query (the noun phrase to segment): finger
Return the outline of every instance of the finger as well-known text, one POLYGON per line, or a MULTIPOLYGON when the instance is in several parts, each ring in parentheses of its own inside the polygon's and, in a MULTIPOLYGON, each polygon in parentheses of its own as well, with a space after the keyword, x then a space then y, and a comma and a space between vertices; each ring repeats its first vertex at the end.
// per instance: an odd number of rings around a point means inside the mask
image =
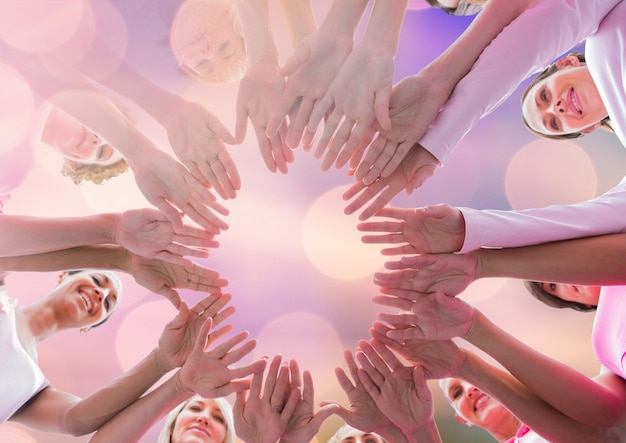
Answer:
POLYGON ((198 392, 198 394, 206 398, 214 398, 225 397, 233 393, 248 390, 250 382, 249 380, 234 380, 234 379, 226 384, 205 394, 198 392))
MULTIPOLYGON (((390 160, 394 158, 396 155, 397 142, 387 139, 385 144, 380 154, 373 163, 372 166, 363 179, 364 183, 368 184, 374 182, 378 177, 382 177, 382 172, 390 160)), ((399 165, 400 161, 397 162, 399 165)))
POLYGON ((308 404, 313 404, 314 400, 314 388, 313 381, 311 373, 307 369, 303 374, 302 397, 303 401, 308 404))
POLYGON ((246 390, 241 390, 236 393, 236 397, 235 402, 233 406, 233 415, 236 421, 238 420, 243 420, 244 410, 246 402, 247 392, 246 390))
POLYGON ((243 331, 230 338, 212 350, 211 349, 210 354, 216 358, 220 358, 225 361, 231 350, 237 345, 247 339, 249 335, 248 331, 243 331))
POLYGON ((424 339, 425 337, 423 333, 417 328, 410 328, 406 329, 392 329, 387 332, 387 337, 394 340, 403 342, 407 340, 420 339, 424 339))
MULTIPOLYGON (((366 369, 360 369, 358 372, 359 381, 362 383, 365 389, 368 393, 374 400, 380 396, 380 389, 376 383, 372 379, 372 377, 366 369)), ((373 371, 372 374, 376 374, 373 371)))
POLYGON ((315 102, 311 97, 303 96, 294 120, 289 126, 287 136, 287 146, 291 149, 296 149, 300 143, 304 132, 315 102))
POLYGON ((387 141, 385 137, 380 134, 378 134, 374 140, 369 146, 368 151, 365 157, 361 162, 356 169, 355 176, 355 180, 363 181, 364 177, 369 173, 372 166, 383 151, 387 141))
POLYGON ((234 314, 236 310, 234 306, 230 306, 225 309, 213 317, 214 326, 216 326, 234 314))
POLYGON ((225 149, 224 154, 220 154, 220 161, 225 170, 228 177, 229 182, 235 191, 240 190, 241 186, 241 178, 238 170, 234 161, 229 153, 225 149))
POLYGON ((307 128, 303 134, 302 140, 303 150, 306 152, 310 152, 312 149, 314 144, 316 132, 316 130, 312 130, 307 127, 307 128))
POLYGON ((164 285, 161 289, 156 292, 159 295, 163 296, 170 301, 174 307, 178 309, 181 305, 182 299, 178 293, 174 290, 165 286, 164 285))
MULTIPOLYGON (((264 386, 263 397, 271 402, 272 394, 273 394, 278 376, 278 373, 281 366, 282 358, 280 354, 275 355, 270 364, 266 377, 264 386)), ((274 405, 282 405, 282 397, 280 402, 274 403, 274 405)))
MULTIPOLYGON (((299 388, 296 388, 291 391, 287 400, 284 404, 281 414, 281 417, 286 421, 290 419, 296 408, 300 399, 301 394, 299 388)), ((281 402, 282 405, 282 399, 281 402)))
MULTIPOLYGON (((363 210, 359 216, 359 220, 363 221, 373 216, 392 200, 401 190, 395 189, 390 187, 386 187, 378 196, 365 210, 363 210)), ((374 186, 378 183, 383 183, 386 179, 381 179, 373 185, 374 186)), ((382 188, 386 185, 381 185, 382 188)))
POLYGON ((423 293, 410 289, 403 289, 384 287, 379 288, 381 293, 404 299, 415 301, 422 297, 423 293))
MULTIPOLYGON (((315 132, 325 115, 329 115, 328 114, 334 106, 334 101, 329 92, 329 90, 315 105, 312 111, 307 124, 307 131, 315 132)), ((334 133, 335 128, 341 118, 338 119, 334 125, 330 134, 334 133)))
POLYGON ((358 120, 352 130, 348 135, 344 148, 337 158, 335 166, 339 169, 343 167, 352 157, 355 151, 361 143, 370 127, 369 122, 358 120))
POLYGON ((395 371, 405 366, 402 363, 390 349, 385 346, 383 342, 374 339, 370 341, 371 345, 376 352, 384 362, 391 370, 391 371, 395 371))
POLYGON ((339 384, 343 391, 348 395, 351 391, 355 389, 355 385, 353 385, 351 381, 342 368, 335 368, 335 374, 339 384))
POLYGON ((223 358, 223 362, 230 365, 240 360, 254 350, 258 343, 256 339, 252 339, 244 343, 239 347, 227 353, 223 358))
MULTIPOLYGON (((355 124, 355 120, 346 116, 339 127, 335 132, 322 164, 322 170, 327 171, 336 160, 349 137, 352 130, 355 124)), ((325 130, 328 125, 328 121, 325 126, 325 130)))
POLYGON ((382 286, 386 283, 399 282, 412 282, 417 275, 417 270, 413 269, 405 269, 389 272, 374 272, 374 281, 380 282, 382 286))
POLYGON ((245 138, 247 130, 248 118, 248 110, 242 95, 240 93, 237 98, 236 111, 235 139, 236 144, 239 144, 243 142, 245 138))
POLYGON ((280 100, 276 106, 274 113, 268 122, 266 129, 266 136, 270 138, 275 135, 281 125, 285 120, 298 96, 299 98, 299 93, 294 88, 292 82, 288 80, 286 88, 280 100))
POLYGON ((287 58, 284 63, 282 67, 279 68, 279 72, 280 76, 284 77, 288 77, 293 75, 297 70, 309 60, 310 56, 310 47, 307 43, 300 42, 296 46, 292 55, 287 58))
POLYGON ((225 186, 219 179, 216 174, 217 166, 220 162, 219 158, 215 158, 206 162, 203 162, 198 165, 198 169, 199 169, 202 175, 203 180, 207 182, 212 189, 223 199, 229 199, 229 194, 225 186))
MULTIPOLYGON (((377 386, 381 386, 385 378, 391 376, 391 372, 386 363, 376 351, 366 340, 360 340, 358 343, 359 348, 361 349, 361 353, 365 355, 372 368, 377 372, 372 379, 377 386)), ((359 358, 359 353, 357 353, 357 358, 358 358, 362 368, 367 370, 367 365, 362 362, 363 358, 359 358)))
POLYGON ((280 129, 277 134, 269 140, 272 155, 277 168, 281 173, 286 174, 288 171, 288 163, 293 160, 293 152, 286 145, 284 141, 280 129))
MULTIPOLYGON (((417 253, 416 248, 409 244, 399 246, 390 248, 385 248, 381 250, 381 254, 385 256, 406 255, 412 255, 417 253)), ((403 269, 409 267, 408 265, 403 265, 403 269)), ((392 267, 387 269, 393 269, 392 267)))
POLYGON ((391 297, 383 295, 380 295, 372 297, 372 301, 375 303, 383 306, 395 308, 400 310, 407 311, 411 310, 414 302, 401 298, 395 297, 391 297))
POLYGON ((232 369, 231 372, 233 378, 241 378, 246 377, 252 374, 254 374, 260 371, 265 367, 266 363, 266 359, 261 359, 250 364, 232 369))
MULTIPOLYGON (((266 136, 265 129, 260 127, 255 127, 255 131, 259 145, 260 152, 263 160, 266 166, 270 172, 275 173, 277 169, 276 162, 272 154, 272 150, 271 143, 268 137, 266 136)), ((272 138, 276 137, 278 134, 277 132, 272 138)))
MULTIPOLYGON (((405 224, 404 222, 384 221, 377 221, 375 222, 362 222, 357 224, 357 230, 364 232, 381 232, 398 233, 402 232, 405 224)), ((375 215, 380 216, 380 213, 375 215)), ((383 208, 384 211, 387 208, 383 208)))
POLYGON ((167 219, 176 228, 182 226, 182 218, 180 212, 173 206, 164 198, 158 198, 156 199, 149 199, 150 203, 154 205, 167 219))
POLYGON ((392 90, 391 85, 390 85, 376 92, 375 96, 374 111, 376 119, 379 125, 385 130, 391 130, 391 122, 389 116, 389 110, 390 98, 392 90))
POLYGON ((357 380, 357 376, 356 372, 358 368, 353 354, 350 350, 346 350, 345 352, 344 350, 344 359, 352 377, 352 380, 356 383, 358 379, 357 380))
POLYGON ((217 184, 211 183, 217 191, 221 188, 225 194, 225 196, 220 193, 220 196, 231 199, 236 197, 236 192, 237 188, 234 182, 231 173, 238 175, 237 169, 232 162, 233 169, 228 168, 227 164, 227 160, 230 156, 223 155, 216 161, 210 164, 210 168, 217 180, 217 184))
POLYGON ((324 128, 316 149, 314 155, 315 159, 321 159, 324 153, 327 149, 337 128, 341 122, 343 118, 343 114, 336 108, 329 116, 324 125, 324 128))
POLYGON ((384 166, 381 172, 381 177, 387 177, 391 175, 397 168, 409 152, 414 143, 411 142, 404 141, 400 142, 396 148, 395 153, 384 166))
MULTIPOLYGON (((344 193, 343 198, 345 200, 355 197, 346 207, 343 212, 349 215, 361 208, 369 201, 377 195, 384 187, 383 181, 378 181, 366 187, 361 181, 356 183, 344 193), (355 195, 359 192, 362 192, 357 196, 355 195)), ((359 217, 361 221, 366 220, 359 217)))
POLYGON ((163 251, 159 251, 158 253, 154 254, 152 258, 166 262, 185 267, 193 265, 191 261, 180 256, 181 255, 174 254, 165 250, 163 251))
POLYGON ((413 314, 404 313, 394 314, 382 312, 377 313, 377 319, 392 325, 415 325, 419 323, 417 316, 413 314))
POLYGON ((350 158, 350 163, 349 167, 355 171, 360 165, 363 155, 373 141, 376 130, 370 126, 361 140, 354 151, 354 152, 350 158))
POLYGON ((271 392, 270 403, 273 405, 279 405, 284 408, 285 402, 285 397, 289 384, 289 368, 286 362, 280 366, 273 391, 271 392))
POLYGON ((181 256, 189 256, 205 258, 209 256, 209 252, 207 250, 188 247, 189 246, 173 243, 168 245, 164 252, 167 252, 174 255, 181 256))
MULTIPOLYGON (((205 230, 191 225, 184 224, 179 226, 174 229, 175 235, 177 235, 181 238, 194 238, 200 240, 210 240, 214 239, 214 235, 210 233, 205 230)), ((175 241, 181 243, 181 241, 175 239, 175 241)), ((201 246, 199 243, 197 246, 201 246)))
MULTIPOLYGON (((218 340, 222 337, 228 334, 234 328, 233 325, 229 324, 220 328, 212 330, 209 336, 208 345, 209 346, 214 342, 218 340)), ((215 326, 212 327, 215 328, 215 326)))
POLYGON ((210 330, 212 326, 212 318, 207 318, 203 323, 198 333, 194 346, 193 352, 204 352, 207 343, 210 330))
POLYGON ((318 411, 310 422, 311 429, 316 430, 316 434, 318 432, 323 422, 327 419, 332 415, 337 413, 339 410, 339 406, 336 404, 324 404, 318 411))
MULTIPOLYGON (((253 374, 251 379, 250 390, 250 397, 257 400, 261 398, 262 393, 263 381, 264 370, 266 366, 262 366, 264 368, 254 373, 253 374)), ((264 357, 263 360, 267 361, 267 357, 264 357)))

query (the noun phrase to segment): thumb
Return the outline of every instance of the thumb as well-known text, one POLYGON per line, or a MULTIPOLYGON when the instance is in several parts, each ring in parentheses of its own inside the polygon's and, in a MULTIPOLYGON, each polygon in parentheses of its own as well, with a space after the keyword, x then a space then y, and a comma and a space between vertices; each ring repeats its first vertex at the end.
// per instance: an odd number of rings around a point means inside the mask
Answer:
POLYGON ((179 313, 182 306, 182 300, 179 294, 174 290, 168 287, 164 286, 156 293, 163 296, 169 300, 175 308, 179 309, 179 313))
POLYGON ((208 126, 211 131, 224 142, 231 145, 235 143, 235 137, 231 133, 217 117, 211 114, 211 115, 208 121, 208 126))
POLYGON ((389 106, 391 91, 391 86, 389 86, 380 91, 376 94, 375 99, 374 109, 377 122, 381 126, 383 130, 391 130, 391 122, 389 116, 389 106))

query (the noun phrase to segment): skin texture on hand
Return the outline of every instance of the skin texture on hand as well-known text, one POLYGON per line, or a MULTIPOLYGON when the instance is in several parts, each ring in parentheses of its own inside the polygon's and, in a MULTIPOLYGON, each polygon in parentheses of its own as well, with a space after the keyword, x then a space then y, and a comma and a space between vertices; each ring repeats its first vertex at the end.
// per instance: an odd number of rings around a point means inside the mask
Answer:
POLYGON ((242 142, 245 137, 248 117, 252 124, 259 144, 261 155, 267 168, 272 172, 280 171, 287 174, 287 164, 294 161, 293 153, 286 144, 287 128, 288 122, 286 116, 271 137, 266 134, 266 130, 274 111, 278 105, 277 101, 284 95, 286 80, 279 74, 277 65, 274 57, 262 57, 254 65, 250 66, 240 83, 237 99, 236 111, 237 111, 236 135, 237 142, 242 142))
POLYGON ((402 244, 402 245, 384 249, 380 252, 384 255, 407 255, 416 254, 453 252, 461 248, 465 235, 465 223, 461 212, 457 209, 444 204, 414 209, 386 207, 375 213, 379 217, 386 217, 392 220, 365 222, 357 225, 357 229, 362 232, 376 233, 376 235, 366 235, 362 237, 362 242, 370 244, 402 244))
MULTIPOLYGON (((287 78, 285 90, 267 127, 266 135, 271 138, 276 133, 286 117, 293 112, 289 125, 286 142, 291 149, 297 148, 301 141, 312 111, 317 102, 322 99, 339 70, 352 49, 352 39, 342 34, 336 34, 323 29, 311 34, 298 43, 293 54, 286 60, 279 73, 287 78)), ((309 128, 304 141, 304 149, 310 149, 315 132, 309 128)))
POLYGON ((128 250, 143 257, 166 261, 183 266, 190 266, 191 262, 182 256, 187 255, 198 257, 207 257, 209 253, 199 248, 214 246, 213 235, 201 229, 186 225, 175 225, 156 209, 141 209, 127 210, 121 214, 115 228, 114 241, 128 250))
POLYGON ((166 111, 160 120, 167 132, 169 141, 176 155, 198 182, 205 186, 211 186, 223 199, 236 198, 236 192, 241 186, 240 176, 235 164, 227 150, 224 143, 235 144, 235 139, 214 114, 209 112, 199 104, 180 99, 175 106, 166 111))
POLYGON ((278 355, 272 358, 264 384, 263 380, 264 370, 253 374, 248 395, 245 391, 238 392, 233 409, 235 428, 238 437, 246 442, 275 443, 283 433, 294 410, 300 394, 297 389, 290 390, 289 396, 285 400, 285 393, 289 387, 289 369, 287 365, 281 365, 282 357, 278 355))
POLYGON ((134 254, 130 254, 129 272, 138 284, 155 293, 165 297, 178 309, 182 300, 178 292, 173 288, 185 289, 212 294, 221 294, 222 290, 229 282, 220 276, 218 272, 194 263, 190 265, 183 266, 155 259, 148 259, 134 254))
POLYGON ((381 177, 368 186, 359 180, 344 193, 343 200, 352 200, 343 211, 347 214, 351 214, 364 207, 369 201, 374 200, 359 214, 359 219, 364 221, 377 213, 397 195, 404 190, 410 195, 416 189, 422 186, 424 182, 432 176, 439 165, 439 161, 429 152, 417 143, 411 149, 399 166, 387 177, 381 177))
POLYGON ((179 382, 189 390, 207 398, 213 398, 222 397, 249 388, 250 382, 246 377, 260 370, 265 366, 265 360, 259 360, 247 365, 239 366, 232 366, 252 351, 256 346, 256 340, 247 340, 248 332, 242 332, 231 337, 212 350, 207 350, 207 346, 213 341, 211 335, 220 332, 218 331, 208 334, 212 326, 212 320, 209 316, 203 324, 199 332, 192 350, 178 374, 179 382))
MULTIPOLYGON (((182 366, 193 349, 200 330, 207 319, 212 318, 212 328, 216 327, 235 312, 235 308, 231 306, 226 307, 233 297, 229 294, 212 294, 200 301, 190 309, 185 303, 181 303, 178 313, 171 321, 166 324, 158 341, 157 352, 168 365, 168 370, 182 366)), ((232 329, 231 324, 212 332, 208 337, 208 346, 232 329)))

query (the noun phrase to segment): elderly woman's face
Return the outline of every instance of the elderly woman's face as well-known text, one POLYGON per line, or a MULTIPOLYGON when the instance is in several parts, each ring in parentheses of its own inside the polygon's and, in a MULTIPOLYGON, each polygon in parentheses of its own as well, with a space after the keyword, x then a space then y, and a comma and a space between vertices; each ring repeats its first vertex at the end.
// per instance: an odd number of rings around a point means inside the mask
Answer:
POLYGON ((51 146, 58 152, 66 158, 75 162, 86 164, 96 164, 105 165, 115 163, 123 158, 119 152, 97 135, 84 126, 78 121, 69 115, 53 107, 47 119, 42 136, 42 141, 51 146))
POLYGON ((587 133, 597 128, 602 120, 607 117, 608 113, 589 71, 585 65, 577 61, 569 65, 564 66, 548 77, 540 81, 530 89, 522 104, 522 112, 531 129, 539 133, 549 135, 557 135, 581 132, 587 133))
POLYGON ((226 435, 226 420, 216 401, 209 399, 205 399, 199 396, 195 396, 189 401, 181 411, 176 420, 171 439, 172 443, 224 443, 226 435))
POLYGON ((182 4, 173 23, 172 34, 172 44, 179 63, 199 77, 204 78, 209 78, 221 72, 227 72, 231 63, 240 63, 246 52, 245 44, 242 36, 235 27, 234 18, 234 12, 228 12, 222 4, 215 5, 205 0, 189 0, 182 4))

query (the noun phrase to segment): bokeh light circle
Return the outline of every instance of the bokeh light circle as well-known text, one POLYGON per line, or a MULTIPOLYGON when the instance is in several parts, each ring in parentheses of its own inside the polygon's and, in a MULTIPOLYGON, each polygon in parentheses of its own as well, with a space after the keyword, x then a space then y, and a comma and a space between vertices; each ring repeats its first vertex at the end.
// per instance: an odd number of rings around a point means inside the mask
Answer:
POLYGON ((354 280, 364 278, 373 274, 383 264, 383 260, 378 250, 362 243, 361 234, 356 228, 358 221, 358 213, 348 216, 343 213, 344 202, 341 197, 348 186, 340 186, 332 189, 321 195, 311 206, 305 218, 302 229, 303 243, 307 256, 314 266, 327 276, 340 280, 354 280))
POLYGON ((517 209, 538 208, 556 204, 568 204, 588 200, 597 194, 597 176, 594 165, 586 153, 577 145, 569 141, 544 139, 533 142, 524 147, 514 155, 509 164, 506 172, 505 183, 506 194, 512 208, 517 209))
POLYGON ((258 344, 254 352, 255 359, 267 355, 271 359, 278 351, 283 357, 283 361, 293 359, 297 360, 301 371, 307 370, 311 372, 314 384, 316 396, 321 395, 333 389, 337 382, 333 372, 328 371, 329 367, 339 366, 343 356, 343 347, 336 329, 326 319, 309 312, 298 311, 286 314, 269 321, 257 335, 258 344))
POLYGON ((18 71, 6 64, 0 63, 0 102, 2 105, 0 108, 0 138, 2 141, 0 148, 0 154, 4 153, 26 139, 35 111, 35 106, 33 93, 30 86, 18 71))
POLYGON ((84 0, 48 0, 44 1, 30 0, 22 0, 18 1, 6 1, 0 2, 0 38, 9 45, 21 51, 32 53, 49 51, 58 47, 74 37, 83 17, 88 2, 84 0))

